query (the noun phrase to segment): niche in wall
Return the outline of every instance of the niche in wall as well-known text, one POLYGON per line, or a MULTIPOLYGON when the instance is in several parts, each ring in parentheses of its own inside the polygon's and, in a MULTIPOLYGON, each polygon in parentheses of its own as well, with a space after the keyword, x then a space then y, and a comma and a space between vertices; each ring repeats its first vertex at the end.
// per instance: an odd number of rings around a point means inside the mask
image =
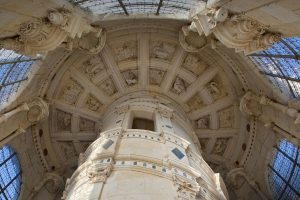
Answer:
POLYGON ((133 120, 132 125, 132 129, 140 129, 153 131, 155 130, 154 127, 154 121, 149 119, 140 118, 138 117, 134 117, 133 120))

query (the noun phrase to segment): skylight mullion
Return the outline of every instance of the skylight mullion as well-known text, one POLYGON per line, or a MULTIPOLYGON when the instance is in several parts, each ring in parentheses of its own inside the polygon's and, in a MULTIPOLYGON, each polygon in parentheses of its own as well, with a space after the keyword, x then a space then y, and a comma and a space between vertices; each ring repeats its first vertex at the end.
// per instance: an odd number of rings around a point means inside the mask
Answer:
POLYGON ((296 57, 292 55, 288 55, 276 54, 268 54, 268 56, 264 54, 251 54, 251 56, 262 57, 266 57, 281 58, 289 58, 291 59, 300 60, 300 57, 296 57))

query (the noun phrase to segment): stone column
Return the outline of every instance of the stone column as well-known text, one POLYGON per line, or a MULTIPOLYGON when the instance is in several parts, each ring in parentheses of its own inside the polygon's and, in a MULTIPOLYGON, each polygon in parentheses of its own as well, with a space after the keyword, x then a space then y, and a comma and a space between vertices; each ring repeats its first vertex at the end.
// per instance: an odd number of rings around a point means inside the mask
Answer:
POLYGON ((62 199, 69 200, 77 200, 81 199, 98 200, 136 200, 156 200, 161 199, 166 200, 183 199, 181 200, 200 199, 228 199, 227 191, 223 182, 219 175, 214 173, 203 159, 196 145, 194 144, 191 133, 192 128, 185 115, 174 107, 160 100, 148 97, 150 98, 133 98, 116 102, 109 108, 104 116, 103 125, 103 132, 99 133, 99 138, 90 145, 84 154, 81 154, 79 160, 79 167, 67 181, 65 190, 62 199), (149 123, 144 127, 154 130, 133 129, 133 123, 141 122, 139 125, 149 123), (139 121, 134 120, 139 117, 139 121), (154 126, 150 125, 154 122, 154 126))

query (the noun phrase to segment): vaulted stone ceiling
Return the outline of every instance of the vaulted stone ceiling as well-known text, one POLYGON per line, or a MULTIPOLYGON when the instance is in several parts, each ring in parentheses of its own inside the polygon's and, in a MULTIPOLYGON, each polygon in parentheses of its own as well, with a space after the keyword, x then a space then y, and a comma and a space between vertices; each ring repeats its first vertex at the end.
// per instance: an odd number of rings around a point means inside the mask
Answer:
MULTIPOLYGON (((48 79, 44 79, 44 84, 40 84, 40 96, 44 96, 50 103, 50 117, 48 121, 35 127, 35 133, 40 129, 49 136, 41 138, 39 152, 46 159, 42 159, 43 165, 47 170, 56 169, 66 170, 70 173, 76 168, 78 157, 97 136, 101 129, 102 115, 108 106, 120 97, 127 95, 138 95, 144 93, 157 97, 168 99, 185 112, 193 126, 196 134, 195 143, 200 143, 205 158, 213 167, 222 164, 232 165, 243 157, 242 164, 246 161, 243 155, 243 151, 239 153, 243 143, 247 142, 244 135, 246 122, 239 110, 239 97, 247 83, 242 83, 233 74, 230 61, 208 45, 197 53, 188 53, 179 45, 178 31, 183 22, 167 24, 163 22, 159 24, 150 20, 146 22, 127 22, 123 25, 111 25, 106 27, 107 35, 107 41, 105 47, 99 54, 92 55, 80 50, 69 52, 60 49, 48 56, 58 71, 47 72, 48 79), (44 148, 50 153, 45 155, 44 148), (46 91, 45 84, 50 84, 46 91)), ((44 64, 50 60, 46 58, 44 64)))

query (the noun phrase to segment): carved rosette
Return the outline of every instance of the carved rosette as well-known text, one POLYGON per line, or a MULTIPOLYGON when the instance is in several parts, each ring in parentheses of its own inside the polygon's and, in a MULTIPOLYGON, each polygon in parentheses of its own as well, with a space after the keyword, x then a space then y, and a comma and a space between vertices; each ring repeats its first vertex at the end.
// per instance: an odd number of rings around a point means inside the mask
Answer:
POLYGON ((43 99, 39 98, 35 98, 33 101, 28 104, 29 108, 28 112, 27 113, 27 118, 29 122, 33 123, 37 123, 39 121, 44 119, 49 116, 49 112, 48 105, 43 99))

